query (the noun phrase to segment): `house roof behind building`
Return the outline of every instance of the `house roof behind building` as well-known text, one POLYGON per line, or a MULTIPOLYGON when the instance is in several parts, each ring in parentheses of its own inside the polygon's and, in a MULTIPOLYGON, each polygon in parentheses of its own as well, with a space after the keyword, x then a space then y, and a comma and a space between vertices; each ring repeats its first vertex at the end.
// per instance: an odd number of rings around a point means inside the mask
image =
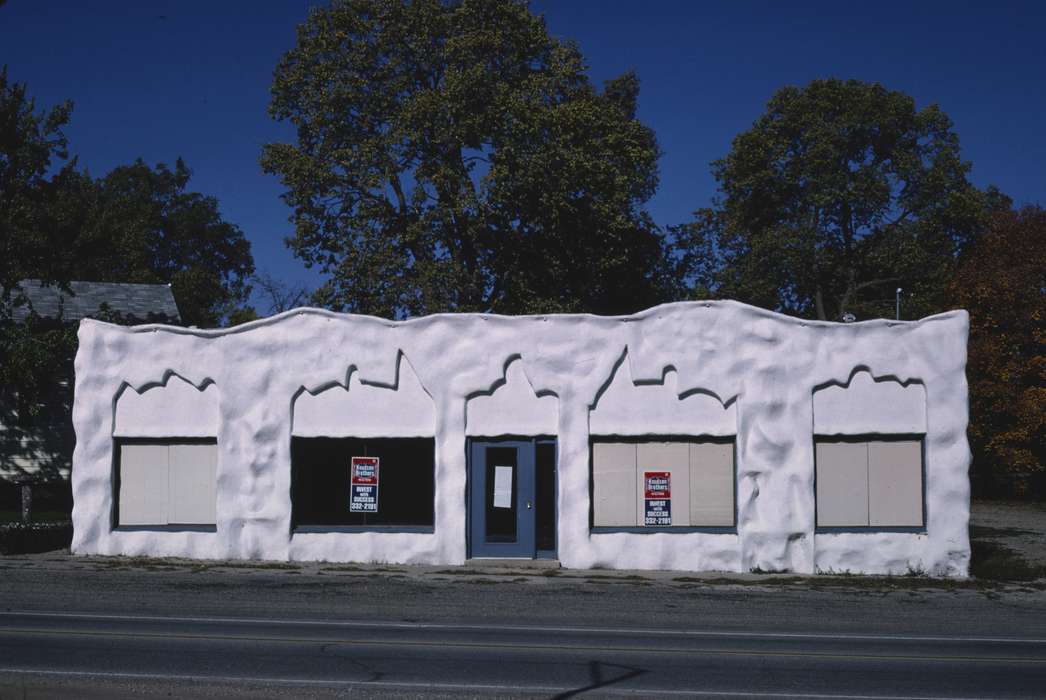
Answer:
MULTIPOLYGON (((69 285, 72 295, 54 285, 46 286, 36 280, 24 280, 21 286, 34 311, 43 318, 60 318, 65 321, 78 321, 84 317, 97 316, 104 304, 110 311, 132 320, 176 323, 180 322, 179 312, 169 284, 141 284, 73 281, 69 285)), ((20 305, 13 310, 14 321, 24 321, 29 314, 29 305, 20 305)))

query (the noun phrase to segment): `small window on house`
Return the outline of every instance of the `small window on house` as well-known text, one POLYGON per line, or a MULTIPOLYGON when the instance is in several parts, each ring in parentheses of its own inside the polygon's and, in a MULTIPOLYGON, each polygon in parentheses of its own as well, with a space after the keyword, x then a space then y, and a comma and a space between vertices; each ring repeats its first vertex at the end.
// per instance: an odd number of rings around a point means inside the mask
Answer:
POLYGON ((435 442, 433 438, 356 438, 296 437, 292 437, 292 518, 295 527, 431 527, 434 523, 434 458, 435 442))
POLYGON ((923 472, 923 447, 921 438, 912 436, 877 436, 866 438, 818 438, 816 442, 816 523, 819 528, 863 528, 920 527, 924 526, 923 472))
POLYGON ((735 471, 733 438, 662 441, 641 440, 625 441, 619 438, 593 440, 591 447, 592 473, 592 526, 596 528, 636 527, 658 529, 681 527, 731 528, 735 526, 735 471))
POLYGON ((217 446, 214 439, 186 440, 117 440, 117 525, 127 527, 214 526, 216 521, 216 480, 217 446))

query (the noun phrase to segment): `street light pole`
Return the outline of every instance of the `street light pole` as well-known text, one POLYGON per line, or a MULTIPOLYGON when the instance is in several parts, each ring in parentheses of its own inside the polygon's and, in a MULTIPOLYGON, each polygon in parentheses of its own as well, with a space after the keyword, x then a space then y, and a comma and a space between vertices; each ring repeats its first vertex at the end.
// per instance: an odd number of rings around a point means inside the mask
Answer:
POLYGON ((896 303, 896 320, 900 320, 900 308, 902 288, 896 288, 896 297, 895 299, 896 303))

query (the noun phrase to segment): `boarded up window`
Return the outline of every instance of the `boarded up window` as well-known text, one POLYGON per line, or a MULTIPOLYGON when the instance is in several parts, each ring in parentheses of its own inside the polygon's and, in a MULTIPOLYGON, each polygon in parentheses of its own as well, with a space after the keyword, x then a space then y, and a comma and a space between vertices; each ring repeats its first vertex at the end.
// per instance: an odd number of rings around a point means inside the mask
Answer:
POLYGON ((816 480, 817 526, 848 528, 919 527, 924 525, 922 441, 918 439, 881 437, 865 439, 818 439, 816 446, 816 480))
POLYGON ((117 525, 122 526, 213 526, 216 522, 216 482, 217 446, 215 441, 191 441, 185 442, 151 440, 147 441, 118 441, 118 462, 117 525))
POLYGON ((600 527, 733 527, 735 523, 735 475, 733 439, 656 441, 652 440, 618 441, 609 438, 592 441, 592 526, 600 527))

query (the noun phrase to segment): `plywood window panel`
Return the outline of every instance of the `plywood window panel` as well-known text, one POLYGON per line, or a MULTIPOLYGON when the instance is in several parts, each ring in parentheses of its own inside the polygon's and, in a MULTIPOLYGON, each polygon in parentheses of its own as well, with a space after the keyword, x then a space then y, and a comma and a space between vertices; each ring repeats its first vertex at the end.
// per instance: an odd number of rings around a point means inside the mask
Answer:
POLYGON ((924 524, 923 511, 922 444, 916 440, 872 441, 868 443, 868 470, 869 526, 874 527, 919 527, 924 524))
POLYGON ((136 526, 147 525, 166 525, 168 521, 168 475, 169 463, 168 446, 160 444, 123 444, 120 449, 119 502, 118 521, 120 525, 136 526))
POLYGON ((868 525, 868 449, 866 443, 841 442, 824 442, 816 444, 816 489, 817 527, 864 527, 868 525))
POLYGON ((689 508, 690 526, 723 527, 731 527, 735 525, 735 486, 734 443, 705 442, 689 444, 690 475, 689 508))
POLYGON ((634 489, 637 517, 635 525, 644 526, 645 503, 644 476, 645 472, 670 472, 671 508, 672 527, 690 526, 689 496, 690 492, 690 455, 689 442, 643 442, 637 444, 636 467, 636 477, 634 489))
POLYGON ((216 471, 217 455, 216 444, 171 444, 169 448, 169 493, 168 524, 209 525, 216 523, 216 471))
POLYGON ((636 482, 636 465, 637 445, 633 443, 608 443, 598 442, 593 444, 593 526, 632 527, 637 525, 637 514, 635 494, 636 482))

